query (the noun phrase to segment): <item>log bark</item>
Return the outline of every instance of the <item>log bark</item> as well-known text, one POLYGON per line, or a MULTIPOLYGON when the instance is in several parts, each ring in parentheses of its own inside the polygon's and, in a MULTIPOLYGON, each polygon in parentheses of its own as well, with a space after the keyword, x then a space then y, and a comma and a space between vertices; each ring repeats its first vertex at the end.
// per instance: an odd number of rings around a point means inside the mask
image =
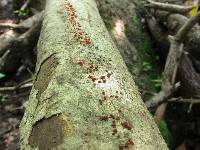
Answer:
POLYGON ((28 102, 26 105, 26 111, 20 126, 21 142, 21 149, 29 150, 34 149, 44 150, 53 149, 60 149, 79 150, 83 149, 110 150, 123 149, 152 150, 159 149, 166 150, 168 149, 153 120, 143 103, 137 88, 122 59, 118 50, 112 40, 102 21, 94 0, 58 0, 47 0, 46 9, 40 38, 38 46, 38 54, 34 85, 28 102))

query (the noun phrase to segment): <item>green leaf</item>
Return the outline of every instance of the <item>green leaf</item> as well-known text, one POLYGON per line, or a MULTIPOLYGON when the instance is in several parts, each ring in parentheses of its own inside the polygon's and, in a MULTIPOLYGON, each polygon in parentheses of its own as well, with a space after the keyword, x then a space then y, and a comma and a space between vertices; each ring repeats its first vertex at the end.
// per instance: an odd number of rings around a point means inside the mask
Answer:
POLYGON ((0 79, 5 77, 6 76, 2 73, 0 73, 0 79))

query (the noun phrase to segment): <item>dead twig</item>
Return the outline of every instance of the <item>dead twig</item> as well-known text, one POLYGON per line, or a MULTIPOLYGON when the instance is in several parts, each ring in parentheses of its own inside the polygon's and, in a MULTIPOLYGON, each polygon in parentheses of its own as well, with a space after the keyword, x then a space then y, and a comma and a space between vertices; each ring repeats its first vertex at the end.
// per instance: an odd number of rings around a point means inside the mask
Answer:
MULTIPOLYGON (((27 30, 36 26, 36 25, 40 25, 40 27, 43 19, 43 12, 41 12, 25 20, 19 24, 17 25, 12 26, 15 27, 13 26, 17 27, 15 29, 26 29, 26 32, 28 32, 27 30)), ((0 42, 0 52, 0 56, 5 53, 5 52, 13 43, 13 42, 17 40, 21 34, 20 34, 14 30, 13 33, 14 34, 4 35, 7 37, 0 37, 0 41, 2 40, 2 42, 0 42)))
POLYGON ((31 0, 26 0, 25 2, 20 9, 20 11, 24 11, 28 6, 30 4, 31 0))
POLYGON ((200 18, 200 12, 198 12, 195 16, 191 17, 179 30, 175 36, 169 36, 170 43, 170 47, 169 52, 165 66, 164 73, 163 72, 164 78, 162 84, 162 89, 160 93, 163 92, 163 96, 159 96, 159 94, 152 98, 152 102, 151 100, 146 103, 147 105, 147 107, 154 106, 155 106, 156 103, 155 103, 154 99, 156 99, 158 104, 159 103, 162 102, 164 99, 174 92, 172 89, 176 87, 175 84, 175 79, 181 56, 182 56, 183 43, 181 42, 183 41, 185 36, 196 23, 200 18), (156 98, 156 97, 160 97, 161 98, 156 98), (153 105, 151 104, 154 103, 153 105))
POLYGON ((19 25, 14 23, 0 23, 0 27, 3 28, 9 28, 14 29, 19 28, 19 25))
POLYGON ((14 91, 18 89, 21 89, 28 88, 32 87, 33 83, 32 85, 32 79, 27 79, 29 80, 26 80, 22 82, 15 86, 9 87, 0 87, 0 92, 14 91))
POLYGON ((194 98, 187 99, 185 98, 179 97, 177 98, 172 98, 167 100, 167 102, 172 102, 185 103, 199 104, 200 104, 200 99, 196 98, 198 99, 194 98))
POLYGON ((145 5, 148 7, 161 10, 167 11, 173 13, 185 14, 187 13, 195 7, 197 6, 184 6, 172 4, 157 2, 151 0, 147 0, 147 2, 150 4, 145 5))
POLYGON ((200 99, 191 98, 189 99, 185 99, 181 97, 177 97, 179 98, 172 98, 167 101, 169 102, 173 102, 186 103, 190 103, 187 113, 190 113, 192 109, 192 106, 195 104, 200 104, 200 99))
MULTIPOLYGON (((154 107, 168 98, 175 92, 175 80, 177 71, 180 61, 183 51, 183 41, 185 36, 196 23, 200 18, 200 12, 198 12, 195 16, 191 17, 179 30, 175 36, 169 36, 170 46, 169 53, 167 58, 163 75, 164 78, 163 79, 161 91, 150 100, 151 101, 146 102, 147 107, 154 107)), ((166 109, 167 104, 165 102, 164 104, 160 105, 157 109, 155 117, 156 122, 158 125, 166 109), (162 108, 161 110, 159 109, 162 108)))

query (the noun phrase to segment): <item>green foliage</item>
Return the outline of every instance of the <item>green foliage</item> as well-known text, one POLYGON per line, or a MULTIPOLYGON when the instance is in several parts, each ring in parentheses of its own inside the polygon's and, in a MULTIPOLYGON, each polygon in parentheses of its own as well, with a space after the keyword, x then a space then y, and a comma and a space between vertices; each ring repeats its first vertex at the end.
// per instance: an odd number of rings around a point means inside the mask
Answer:
POLYGON ((25 18, 29 16, 30 15, 30 11, 29 8, 25 8, 24 10, 20 10, 22 6, 26 1, 27 0, 22 1, 18 0, 13 0, 13 6, 14 12, 17 16, 25 18))
MULTIPOLYGON (((151 48, 153 48, 150 36, 149 35, 144 24, 142 23, 141 19, 143 18, 138 15, 136 15, 132 17, 132 27, 135 28, 134 33, 126 28, 125 29, 126 35, 131 42, 133 42, 133 43, 137 50, 138 54, 138 61, 132 66, 131 67, 131 73, 134 75, 136 84, 137 84, 140 89, 143 90, 143 89, 149 91, 153 93, 157 93, 160 90, 161 86, 161 82, 157 82, 158 80, 160 81, 161 79, 160 71, 158 66, 159 56, 154 55, 153 51, 155 51, 151 48)), ((144 102, 145 101, 149 100, 152 96, 151 94, 146 94, 143 98, 144 102)))
POLYGON ((0 73, 0 79, 4 78, 6 76, 2 73, 0 73))
POLYGON ((20 17, 28 17, 30 12, 28 8, 26 8, 26 9, 22 11, 20 10, 15 10, 14 13, 18 15, 20 17))
POLYGON ((139 55, 142 61, 143 61, 142 66, 142 70, 146 77, 150 82, 150 89, 152 92, 156 92, 160 89, 161 85, 161 82, 153 82, 156 80, 160 80, 161 78, 159 73, 157 63, 156 65, 156 60, 160 58, 157 57, 150 54, 152 53, 151 50, 152 48, 151 41, 148 35, 144 34, 143 37, 143 44, 140 45, 138 49, 139 55))
POLYGON ((143 65, 143 69, 146 73, 147 72, 152 70, 152 64, 148 62, 143 62, 142 67, 143 65))
POLYGON ((171 144, 173 139, 172 140, 172 135, 169 129, 168 128, 166 123, 165 120, 162 119, 159 125, 159 129, 161 133, 161 134, 165 140, 168 145, 170 145, 171 144))

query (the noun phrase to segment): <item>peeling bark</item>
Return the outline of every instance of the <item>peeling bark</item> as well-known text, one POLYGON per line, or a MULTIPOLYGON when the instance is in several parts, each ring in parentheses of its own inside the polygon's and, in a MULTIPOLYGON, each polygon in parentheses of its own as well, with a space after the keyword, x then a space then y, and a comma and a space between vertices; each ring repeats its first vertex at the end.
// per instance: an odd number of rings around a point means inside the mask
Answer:
POLYGON ((20 126, 21 140, 21 149, 29 150, 34 149, 45 150, 50 149, 60 149, 79 150, 83 149, 100 150, 132 149, 139 150, 153 150, 157 149, 166 150, 168 149, 153 120, 143 103, 137 88, 134 83, 115 45, 111 39, 102 21, 97 9, 96 4, 93 0, 84 0, 80 2, 79 0, 47 0, 47 2, 41 34, 38 46, 38 56, 35 81, 28 103, 26 105, 26 111, 20 126))

